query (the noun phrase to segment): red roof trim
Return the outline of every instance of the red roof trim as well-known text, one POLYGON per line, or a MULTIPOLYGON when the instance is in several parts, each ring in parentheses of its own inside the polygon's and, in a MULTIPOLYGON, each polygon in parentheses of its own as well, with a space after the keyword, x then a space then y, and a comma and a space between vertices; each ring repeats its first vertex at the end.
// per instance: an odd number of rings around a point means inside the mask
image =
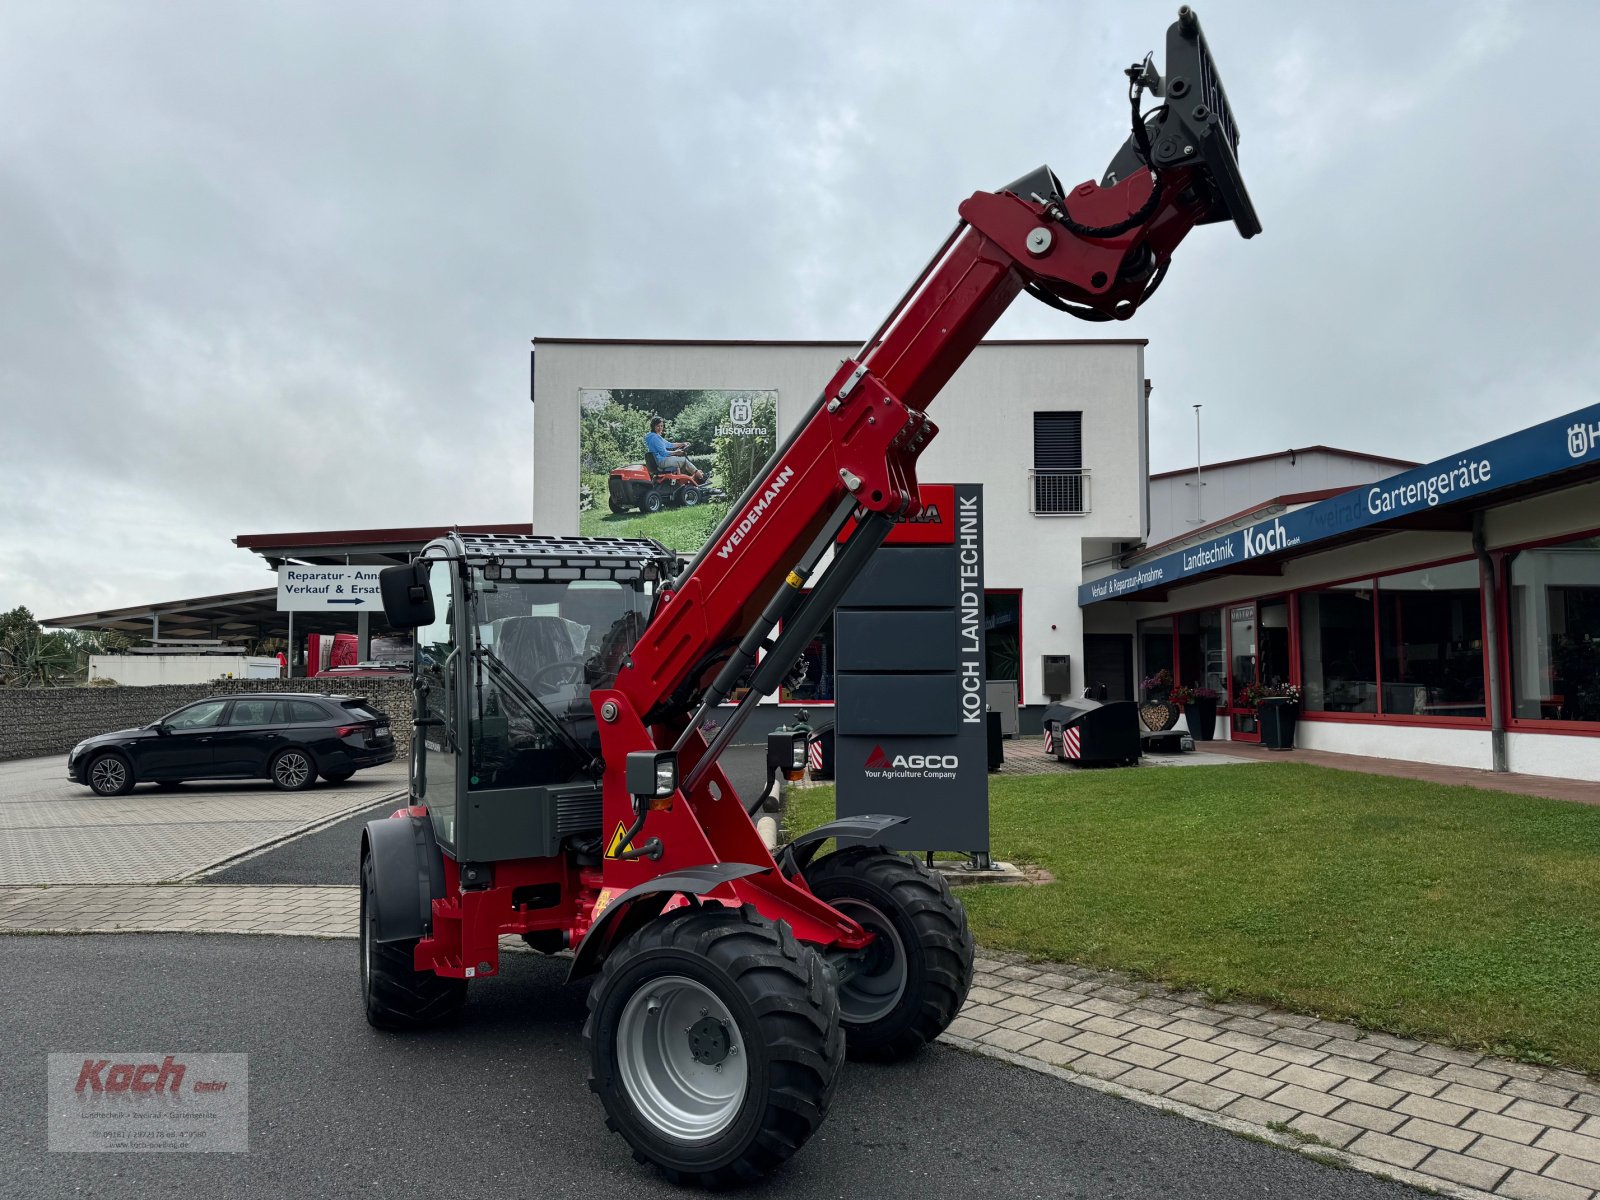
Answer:
POLYGON ((244 534, 233 537, 236 547, 253 550, 274 549, 289 547, 327 547, 351 544, 426 542, 453 530, 464 532, 512 535, 532 535, 532 524, 497 524, 466 524, 419 527, 331 531, 313 531, 294 533, 244 534))
MULTIPOLYGON (((1358 452, 1319 444, 1311 446, 1205 464, 1201 467, 1202 471, 1266 461, 1293 455, 1322 452, 1341 457, 1384 463, 1404 468, 1415 467, 1422 464, 1417 462, 1383 455, 1358 452)), ((1151 474, 1149 478, 1153 480, 1194 474, 1194 468, 1181 468, 1151 474)))

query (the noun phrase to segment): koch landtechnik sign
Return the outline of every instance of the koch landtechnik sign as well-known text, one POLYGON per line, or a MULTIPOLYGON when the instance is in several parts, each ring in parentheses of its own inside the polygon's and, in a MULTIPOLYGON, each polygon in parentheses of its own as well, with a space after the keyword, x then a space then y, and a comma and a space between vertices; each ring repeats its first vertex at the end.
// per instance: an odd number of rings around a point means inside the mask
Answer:
POLYGON ((1229 534, 1179 550, 1135 567, 1079 585, 1080 606, 1170 584, 1228 565, 1480 495, 1600 459, 1600 405, 1595 405, 1435 462, 1421 466, 1229 534))

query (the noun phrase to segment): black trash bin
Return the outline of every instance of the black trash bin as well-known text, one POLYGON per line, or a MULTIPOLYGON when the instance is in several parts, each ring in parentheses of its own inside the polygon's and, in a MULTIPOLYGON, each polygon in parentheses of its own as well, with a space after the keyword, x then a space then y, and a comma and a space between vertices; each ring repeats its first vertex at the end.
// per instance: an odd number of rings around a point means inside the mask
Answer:
POLYGON ((1141 754, 1140 725, 1137 705, 1130 701, 1100 702, 1087 699, 1068 699, 1049 705, 1042 716, 1046 753, 1062 762, 1073 762, 1085 765, 1136 765, 1141 754))
POLYGON ((986 714, 987 722, 987 731, 988 771, 995 772, 1003 765, 1004 759, 1003 733, 1001 713, 989 710, 986 714))
POLYGON ((1261 704, 1259 711, 1259 722, 1262 744, 1272 750, 1286 750, 1294 748, 1294 741, 1297 722, 1297 704, 1288 698, 1266 698, 1261 704))
POLYGON ((835 776, 835 732, 834 725, 831 721, 820 724, 811 732, 808 743, 808 762, 811 778, 815 780, 833 780, 835 776))

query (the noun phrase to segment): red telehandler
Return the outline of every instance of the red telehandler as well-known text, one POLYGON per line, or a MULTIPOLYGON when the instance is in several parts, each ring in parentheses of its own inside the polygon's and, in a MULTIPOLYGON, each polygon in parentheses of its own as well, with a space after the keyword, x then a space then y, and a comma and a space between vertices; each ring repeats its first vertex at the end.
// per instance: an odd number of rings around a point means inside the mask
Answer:
MULTIPOLYGON (((1128 69, 1133 131, 1101 180, 1063 188, 1048 167, 961 204, 959 223, 881 327, 841 367, 702 550, 687 565, 651 540, 447 535, 380 579, 389 624, 416 631, 416 701, 410 806, 367 825, 361 840, 361 983, 368 1021, 381 1028, 413 1028, 456 1014, 470 980, 499 974, 499 938, 515 934, 544 954, 572 950, 571 979, 594 975, 584 1035, 607 1124, 674 1181, 721 1187, 760 1177, 790 1157, 822 1123, 845 1055, 889 1061, 916 1052, 956 1017, 970 986, 974 946, 962 908, 936 873, 881 846, 883 831, 909 814, 839 819, 770 854, 717 760, 758 698, 776 685, 895 523, 920 512, 915 460, 937 431, 925 409, 1019 292, 1086 320, 1127 319, 1158 286, 1177 245, 1195 225, 1231 219, 1245 238, 1260 231, 1236 164, 1237 129, 1195 13, 1184 7, 1168 33, 1165 79, 1148 58, 1128 69), (746 697, 708 738, 707 718, 739 686, 746 697), (1146 91, 1164 102, 1144 111, 1146 91)), ((769 768, 802 769, 806 745, 785 732, 769 738, 769 768)))

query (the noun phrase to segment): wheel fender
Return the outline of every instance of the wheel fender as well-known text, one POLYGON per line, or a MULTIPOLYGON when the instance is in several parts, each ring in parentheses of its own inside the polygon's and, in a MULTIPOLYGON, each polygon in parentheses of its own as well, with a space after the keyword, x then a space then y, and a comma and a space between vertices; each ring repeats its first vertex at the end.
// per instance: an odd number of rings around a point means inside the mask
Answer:
POLYGON ((870 844, 888 828, 907 821, 907 817, 882 814, 871 814, 841 818, 810 830, 788 843, 780 855, 779 864, 784 874, 792 878, 804 870, 823 843, 831 838, 852 839, 858 844, 870 844))
POLYGON ((700 896, 731 880, 769 871, 770 867, 744 863, 724 862, 693 867, 661 875, 636 886, 614 898, 594 921, 575 952, 568 982, 596 971, 611 946, 646 921, 659 914, 672 895, 700 896))
POLYGON ((445 895, 444 859, 433 833, 431 820, 427 816, 405 811, 403 815, 368 822, 362 836, 361 860, 372 859, 377 943, 386 943, 416 939, 431 933, 432 901, 445 895))

